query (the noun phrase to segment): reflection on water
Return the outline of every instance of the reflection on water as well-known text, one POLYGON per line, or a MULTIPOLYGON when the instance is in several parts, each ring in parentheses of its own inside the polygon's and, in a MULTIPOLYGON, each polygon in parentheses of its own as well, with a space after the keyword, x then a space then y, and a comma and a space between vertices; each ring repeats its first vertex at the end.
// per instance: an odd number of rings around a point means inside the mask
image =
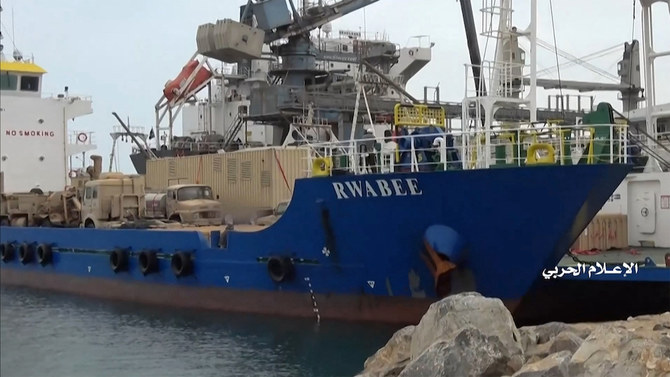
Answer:
POLYGON ((89 299, 46 292, 3 286, 0 290, 0 373, 1 377, 58 376, 68 377, 91 376, 287 376, 351 376, 361 370, 365 359, 383 345, 397 328, 384 325, 323 321, 319 326, 311 320, 168 309, 89 299))

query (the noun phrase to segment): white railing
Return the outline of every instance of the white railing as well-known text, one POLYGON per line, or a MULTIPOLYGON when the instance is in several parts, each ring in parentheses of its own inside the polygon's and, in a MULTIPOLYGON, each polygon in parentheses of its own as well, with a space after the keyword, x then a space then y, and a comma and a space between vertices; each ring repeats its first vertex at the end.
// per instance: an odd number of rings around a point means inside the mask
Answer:
POLYGON ((68 144, 91 145, 95 145, 94 132, 91 131, 79 130, 68 131, 68 144))
POLYGON ((310 152, 306 162, 309 176, 321 176, 325 175, 454 170, 513 167, 519 167, 543 164, 566 165, 583 164, 626 163, 628 144, 626 125, 603 124, 599 125, 553 126, 542 129, 529 127, 497 129, 489 131, 491 143, 485 146, 486 135, 484 131, 474 131, 446 133, 435 127, 435 133, 387 137, 309 144, 310 152))
POLYGON ((42 92, 42 96, 45 98, 59 99, 68 100, 79 100, 92 102, 92 96, 90 95, 80 95, 69 93, 68 94, 64 93, 42 92))
POLYGON ((524 64, 512 62, 496 62, 484 61, 482 65, 465 64, 465 98, 477 97, 479 91, 483 89, 485 84, 489 96, 509 98, 519 98, 525 91, 524 77, 523 76, 524 64), (473 84, 474 80, 473 67, 480 68, 480 87, 478 88, 473 84), (496 92, 492 92, 493 88, 496 88, 496 92))

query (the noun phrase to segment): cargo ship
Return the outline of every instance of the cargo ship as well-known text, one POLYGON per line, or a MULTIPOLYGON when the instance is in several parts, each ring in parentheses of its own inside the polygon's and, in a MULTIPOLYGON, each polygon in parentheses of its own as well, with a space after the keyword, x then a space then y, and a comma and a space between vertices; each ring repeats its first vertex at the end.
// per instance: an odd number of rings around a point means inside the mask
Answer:
MULTIPOLYGON (((334 131, 331 114, 316 111, 283 126, 295 143, 200 156, 148 161, 146 181, 176 184, 181 178, 211 185, 236 184, 239 192, 271 193, 276 184, 284 184, 290 200, 282 215, 268 227, 230 222, 221 226, 169 229, 106 229, 3 226, 0 235, 0 282, 104 298, 183 307, 335 319, 415 323, 434 300, 449 294, 472 290, 501 299, 513 310, 547 266, 555 266, 633 167, 629 162, 627 125, 615 124, 611 105, 602 103, 575 125, 551 124, 538 129, 533 123, 511 126, 492 117, 494 107, 524 106, 533 122, 537 113, 533 101, 521 98, 523 69, 481 64, 470 66, 476 85, 462 103, 462 128, 452 128, 444 107, 398 101, 392 110, 389 127, 379 136, 374 125, 366 134, 358 125, 358 100, 351 123, 334 131), (290 172, 303 172, 304 176, 289 180, 290 172)), ((283 38, 289 41, 279 49, 283 57, 283 85, 252 89, 250 114, 268 120, 276 104, 255 102, 254 98, 284 100, 285 88, 308 82, 312 58, 304 32, 375 1, 346 0, 305 12, 298 22, 282 20, 279 2, 269 1, 243 7, 241 22, 249 16, 270 24, 252 26, 229 19, 200 27, 198 43, 203 54, 222 59, 258 56, 251 45, 283 38), (208 42, 208 35, 217 31, 230 39, 208 42), (246 42, 243 52, 234 48, 241 39, 246 42), (270 10, 278 17, 267 19, 270 10)), ((177 97, 192 86, 188 79, 175 89, 177 97)), ((84 206, 96 194, 79 195, 84 206)), ((94 174, 90 177, 104 185, 105 177, 94 174)), ((511 9, 505 8, 501 18, 511 17, 511 9)), ((519 49, 507 39, 506 48, 519 49)), ((493 8, 484 11, 501 14, 493 8)))

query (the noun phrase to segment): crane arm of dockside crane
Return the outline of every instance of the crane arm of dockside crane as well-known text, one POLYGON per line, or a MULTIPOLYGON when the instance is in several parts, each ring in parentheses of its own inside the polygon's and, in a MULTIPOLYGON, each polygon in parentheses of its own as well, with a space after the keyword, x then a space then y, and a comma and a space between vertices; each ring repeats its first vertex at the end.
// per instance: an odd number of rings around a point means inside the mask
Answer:
POLYGON ((477 33, 472 9, 471 0, 459 0, 461 8, 464 25, 472 68, 474 80, 475 88, 477 88, 477 96, 486 96, 487 92, 485 82, 481 81, 481 71, 482 61, 477 37, 477 33))
MULTIPOLYGON (((243 12, 241 22, 245 22, 245 19, 250 19, 252 15, 266 15, 271 11, 275 14, 280 13, 293 15, 293 20, 286 19, 287 22, 283 25, 279 25, 262 22, 257 26, 265 32, 264 42, 267 44, 277 40, 307 33, 323 25, 376 2, 379 0, 341 0, 325 6, 320 0, 318 5, 309 8, 300 15, 296 10, 293 0, 289 0, 291 11, 287 10, 285 2, 268 1, 261 3, 256 3, 249 0, 243 12)), ((269 20, 269 17, 262 16, 263 19, 269 20)))

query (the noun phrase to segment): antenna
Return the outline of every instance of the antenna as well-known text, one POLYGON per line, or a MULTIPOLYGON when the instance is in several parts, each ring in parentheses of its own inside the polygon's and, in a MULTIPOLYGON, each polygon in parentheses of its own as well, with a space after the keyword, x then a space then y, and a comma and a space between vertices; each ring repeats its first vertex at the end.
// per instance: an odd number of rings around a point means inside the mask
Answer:
MULTIPOLYGON (((0 29, 0 60, 4 60, 4 56, 2 52, 4 48, 4 46, 1 41, 4 39, 3 34, 2 36, 2 32, 0 29)), ((0 13, 1 13, 3 9, 1 3, 0 6, 0 13)))
POLYGON ((14 60, 19 61, 23 59, 21 52, 17 49, 16 44, 15 21, 14 23, 14 7, 12 4, 12 42, 14 50, 13 52, 13 56, 14 60))

